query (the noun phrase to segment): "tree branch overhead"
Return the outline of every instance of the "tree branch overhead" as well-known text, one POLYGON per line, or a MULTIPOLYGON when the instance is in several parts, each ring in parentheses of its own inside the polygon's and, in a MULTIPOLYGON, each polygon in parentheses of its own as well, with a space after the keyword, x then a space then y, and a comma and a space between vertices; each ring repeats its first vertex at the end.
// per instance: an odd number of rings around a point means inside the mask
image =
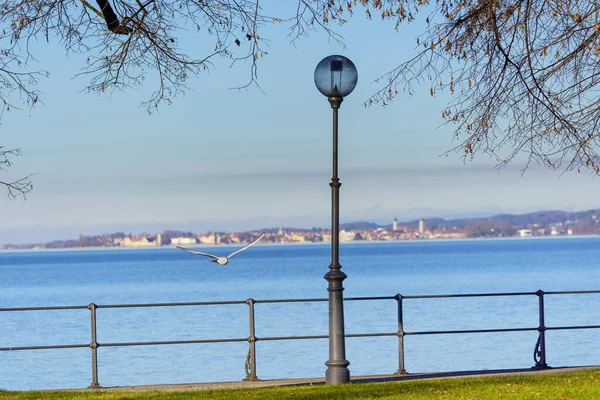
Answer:
POLYGON ((424 89, 432 95, 443 92, 453 95, 441 118, 455 128, 456 149, 469 159, 480 153, 490 154, 501 166, 516 160, 565 171, 586 169, 595 175, 600 175, 598 122, 600 118, 600 4, 594 1, 546 0, 296 0, 290 15, 270 15, 266 0, 96 0, 97 7, 84 0, 4 0, 0 5, 0 113, 24 104, 31 107, 39 101, 36 82, 46 72, 26 70, 32 54, 27 43, 31 40, 58 40, 67 51, 88 55, 80 74, 88 79, 87 90, 98 93, 140 86, 150 80, 156 89, 143 105, 150 111, 188 90, 188 80, 212 67, 214 57, 227 57, 232 63, 244 62, 248 64, 249 84, 258 86, 258 65, 266 53, 265 27, 283 23, 288 29, 288 39, 293 42, 315 31, 325 31, 331 39, 344 44, 335 28, 351 23, 356 12, 364 13, 376 24, 378 20, 393 21, 397 30, 415 20, 424 21, 428 26, 416 40, 416 52, 406 58, 398 57, 398 66, 381 77, 382 87, 365 103, 387 105, 398 96, 424 89), (182 47, 182 35, 197 32, 201 43, 212 43, 212 49, 200 55, 182 47))

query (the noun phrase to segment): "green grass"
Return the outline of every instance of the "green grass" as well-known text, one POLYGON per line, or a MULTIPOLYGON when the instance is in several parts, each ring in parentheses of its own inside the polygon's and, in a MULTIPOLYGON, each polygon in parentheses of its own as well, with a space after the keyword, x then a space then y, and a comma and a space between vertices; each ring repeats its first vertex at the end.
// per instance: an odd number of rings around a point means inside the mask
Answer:
POLYGON ((133 400, 161 400, 165 399, 184 400, 190 399, 199 400, 249 400, 258 399, 262 400, 279 399, 309 400, 342 399, 408 399, 463 400, 472 399, 483 400, 526 399, 561 400, 565 399, 600 400, 600 370, 587 370, 577 372, 473 378, 419 380, 379 383, 354 384, 330 386, 324 385, 265 388, 187 391, 183 392, 107 392, 39 391, 17 392, 0 391, 0 399, 5 400, 133 400))

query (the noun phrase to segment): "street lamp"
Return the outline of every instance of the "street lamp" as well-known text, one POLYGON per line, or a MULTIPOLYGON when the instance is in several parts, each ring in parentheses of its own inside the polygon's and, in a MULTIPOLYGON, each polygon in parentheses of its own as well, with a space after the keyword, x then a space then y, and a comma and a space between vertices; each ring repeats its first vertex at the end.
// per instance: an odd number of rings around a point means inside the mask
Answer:
POLYGON ((331 260, 329 271, 324 277, 328 282, 329 300, 329 360, 325 363, 328 367, 326 371, 326 384, 333 384, 348 383, 350 379, 350 372, 347 367, 350 363, 346 360, 343 303, 343 281, 347 276, 341 269, 339 262, 339 189, 341 185, 338 175, 338 110, 345 96, 351 93, 356 85, 358 77, 356 68, 349 58, 338 55, 331 55, 320 61, 314 72, 314 79, 318 90, 327 97, 333 111, 333 174, 330 185, 332 192, 331 260))

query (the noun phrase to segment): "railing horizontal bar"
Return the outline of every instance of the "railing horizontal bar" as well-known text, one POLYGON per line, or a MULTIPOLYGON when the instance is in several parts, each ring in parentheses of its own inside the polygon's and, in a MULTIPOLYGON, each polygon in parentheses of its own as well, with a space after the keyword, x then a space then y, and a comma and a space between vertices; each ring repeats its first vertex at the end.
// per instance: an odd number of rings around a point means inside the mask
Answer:
POLYGON ((552 295, 556 294, 560 295, 567 294, 596 294, 600 293, 600 290, 585 290, 583 291, 554 291, 544 292, 544 295, 552 295))
POLYGON ((62 310, 83 309, 87 309, 89 306, 49 306, 47 307, 30 307, 8 308, 0 308, 0 312, 23 311, 43 311, 62 310))
POLYGON ((283 303, 304 302, 324 302, 329 300, 326 298, 309 298, 307 299, 282 299, 260 300, 255 300, 255 304, 262 303, 283 303))
MULTIPOLYGON (((326 339, 329 337, 326 335, 314 335, 310 336, 292 336, 270 337, 266 337, 256 338, 257 341, 272 341, 285 340, 308 339, 326 339)), ((397 331, 392 333, 375 333, 353 334, 347 334, 344 336, 348 338, 355 337, 373 337, 394 336, 398 335, 397 331)))
POLYGON ((510 296, 517 296, 536 295, 536 292, 513 292, 511 293, 493 293, 471 294, 451 294, 429 295, 413 295, 401 296, 405 299, 418 299, 441 298, 449 298, 472 297, 487 297, 510 296))
POLYGON ((101 347, 116 347, 137 346, 160 345, 192 344, 211 343, 217 343, 240 342, 249 342, 248 338, 233 338, 229 339, 208 339, 204 340, 200 339, 196 340, 189 340, 167 341, 143 342, 127 342, 105 343, 99 343, 98 346, 101 347))
POLYGON ((270 337, 258 338, 255 340, 260 341, 273 341, 286 340, 307 339, 326 339, 329 337, 326 335, 315 335, 313 336, 290 336, 274 337, 270 337))
POLYGON ((567 330, 586 329, 600 329, 600 325, 592 325, 590 326, 576 326, 556 327, 546 327, 546 330, 567 330))
MULTIPOLYGON (((324 302, 328 301, 328 298, 309 298, 305 299, 282 299, 260 300, 255 300, 255 303, 280 303, 303 302, 324 302)), ((375 296, 371 297, 350 297, 344 298, 345 301, 349 301, 372 300, 394 300, 396 296, 375 296)))
POLYGON ((137 304, 119 304, 97 305, 97 309, 104 308, 132 308, 155 307, 166 307, 189 306, 194 306, 217 305, 225 305, 242 304, 246 304, 246 301, 220 301, 216 302, 197 302, 175 303, 159 303, 137 304))
POLYGON ((409 332, 405 331, 403 335, 424 335, 447 334, 474 333, 490 333, 509 332, 532 331, 536 331, 539 329, 537 328, 511 328, 491 329, 469 330, 459 330, 437 331, 423 331, 409 332))
POLYGON ((369 300, 394 300, 397 298, 394 296, 374 296, 372 297, 352 297, 344 298, 344 300, 352 301, 369 300))
POLYGON ((357 337, 379 337, 394 336, 398 336, 398 335, 397 331, 392 333, 375 333, 355 334, 347 334, 344 336, 348 338, 357 337))
MULTIPOLYGON (((246 304, 246 300, 240 300, 236 301, 196 302, 172 303, 123 304, 115 304, 97 305, 97 308, 129 308, 152 307, 200 306, 213 305, 223 305, 246 304)), ((505 293, 491 293, 449 294, 427 295, 410 295, 402 296, 403 299, 422 299, 445 298, 484 297, 511 296, 516 296, 537 295, 537 292, 509 292, 505 293)), ((0 312, 27 311, 44 311, 59 310, 82 309, 87 309, 88 305, 82 306, 68 306, 28 307, 0 308, 0 312)), ((308 298, 304 299, 285 299, 255 300, 255 303, 281 303, 304 302, 327 302, 328 298, 308 298)), ((580 294, 600 294, 600 290, 584 290, 582 291, 552 291, 544 292, 545 295, 580 294)), ((396 296, 375 296, 371 297, 351 297, 344 299, 349 301, 372 300, 391 300, 396 298, 396 296)))
POLYGON ((32 346, 22 346, 4 347, 0 347, 0 351, 9 351, 32 350, 56 349, 80 348, 88 348, 91 346, 88 344, 73 344, 69 345, 54 345, 32 346))

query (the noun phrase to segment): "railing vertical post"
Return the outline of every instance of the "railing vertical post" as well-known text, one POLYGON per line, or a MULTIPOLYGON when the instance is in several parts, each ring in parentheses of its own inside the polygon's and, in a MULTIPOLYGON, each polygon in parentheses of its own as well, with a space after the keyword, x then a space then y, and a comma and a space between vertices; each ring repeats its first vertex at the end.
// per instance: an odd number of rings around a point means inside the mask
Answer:
POLYGON ((539 305, 539 323, 538 330, 539 334, 534 351, 534 360, 536 364, 533 368, 538 369, 542 369, 549 368, 546 361, 545 331, 546 331, 545 323, 544 306, 544 291, 539 290, 535 293, 538 297, 539 305))
POLYGON ((91 313, 91 341, 90 346, 92 353, 92 381, 89 388, 100 388, 98 380, 97 350, 98 346, 97 339, 97 335, 96 314, 97 304, 91 303, 87 306, 91 313))
POLYGON ((397 334, 398 338, 398 345, 399 367, 395 374, 400 375, 408 375, 405 368, 404 357, 404 341, 403 318, 403 296, 399 293, 394 297, 397 301, 398 317, 398 330, 397 334))
POLYGON ((251 298, 245 300, 249 307, 249 349, 245 364, 245 370, 246 376, 242 381, 260 381, 256 373, 256 349, 255 345, 257 340, 255 333, 255 320, 254 305, 256 301, 251 298))

